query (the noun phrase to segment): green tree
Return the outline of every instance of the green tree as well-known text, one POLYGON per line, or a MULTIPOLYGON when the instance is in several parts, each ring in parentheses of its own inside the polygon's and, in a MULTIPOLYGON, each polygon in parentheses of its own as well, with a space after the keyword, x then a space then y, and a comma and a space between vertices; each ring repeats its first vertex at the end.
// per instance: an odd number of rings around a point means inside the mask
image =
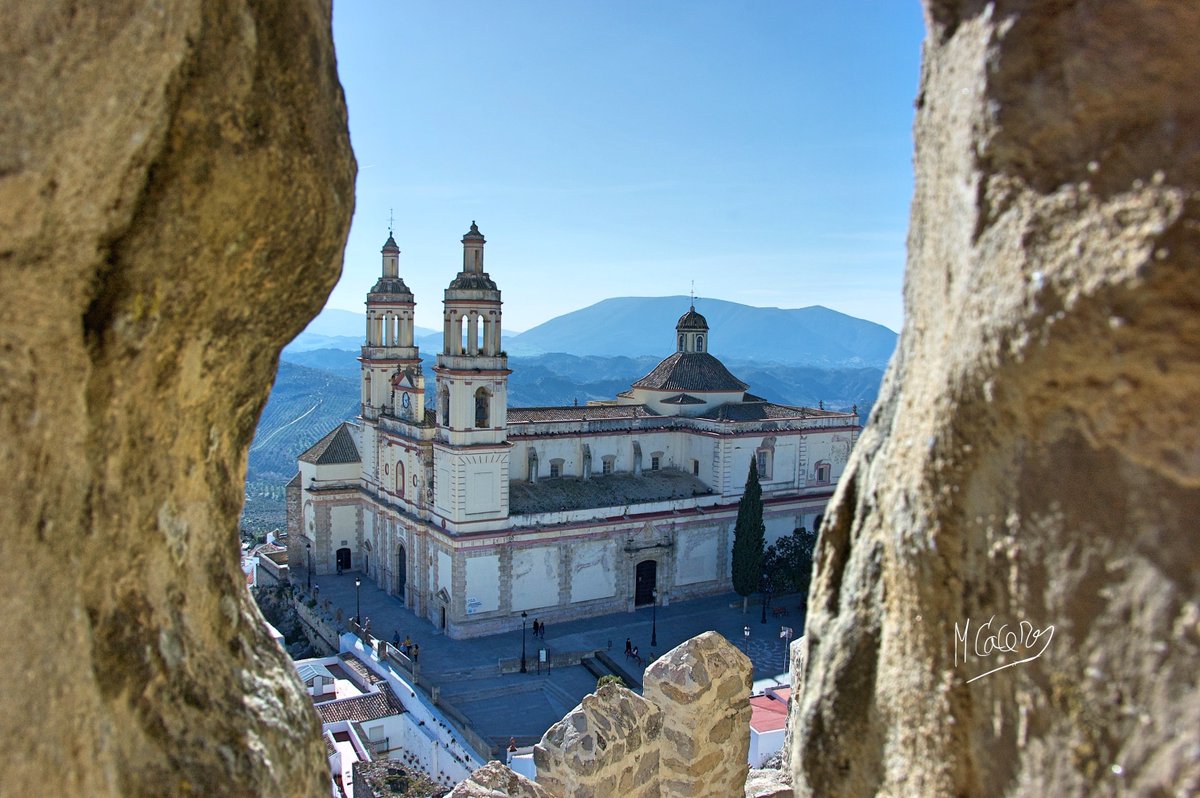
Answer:
POLYGON ((624 687, 625 683, 621 676, 613 674, 607 674, 600 677, 597 682, 597 691, 606 684, 610 683, 614 683, 620 686, 624 687))
POLYGON ((771 589, 776 592, 796 592, 807 595, 812 573, 816 533, 799 526, 791 535, 783 537, 767 548, 764 558, 764 568, 771 578, 771 589))
POLYGON ((743 614, 747 609, 749 595, 759 588, 763 573, 765 528, 763 520, 763 508, 756 461, 752 456, 744 492, 739 504, 735 527, 731 566, 733 587, 736 593, 743 597, 743 614))

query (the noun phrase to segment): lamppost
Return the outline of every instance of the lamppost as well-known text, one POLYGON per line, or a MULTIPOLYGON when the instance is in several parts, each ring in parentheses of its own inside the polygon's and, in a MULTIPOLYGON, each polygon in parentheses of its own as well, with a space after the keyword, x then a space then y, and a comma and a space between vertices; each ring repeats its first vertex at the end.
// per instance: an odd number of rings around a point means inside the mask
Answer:
POLYGON ((652 648, 657 646, 656 632, 656 612, 658 600, 658 594, 656 588, 652 593, 653 602, 652 607, 652 631, 651 646, 652 648))
POLYGON ((527 673, 526 652, 526 628, 527 612, 523 611, 521 615, 522 619, 522 649, 520 669, 521 673, 527 673))
POLYGON ((356 577, 354 582, 356 590, 356 608, 355 623, 361 627, 360 597, 360 593, 359 589, 361 584, 361 577, 356 577))
POLYGON ((745 653, 749 658, 749 646, 750 632, 750 628, 748 625, 743 628, 745 653))
POLYGON ((311 578, 312 574, 311 543, 307 541, 305 543, 307 555, 307 591, 311 594, 312 582, 311 578))

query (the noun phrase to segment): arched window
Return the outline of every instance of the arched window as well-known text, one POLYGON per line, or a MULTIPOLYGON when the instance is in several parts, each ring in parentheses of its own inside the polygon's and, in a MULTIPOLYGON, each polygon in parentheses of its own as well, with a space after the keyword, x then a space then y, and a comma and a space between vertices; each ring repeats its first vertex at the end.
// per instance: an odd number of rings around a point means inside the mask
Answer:
POLYGON ((489 427, 491 393, 486 388, 482 387, 475 392, 475 427, 480 428, 485 428, 489 427))
POLYGON ((818 461, 815 466, 815 481, 820 484, 828 484, 830 480, 831 470, 830 465, 828 461, 818 461))
POLYGON ((446 426, 450 426, 450 404, 448 390, 444 389, 440 392, 440 402, 441 408, 440 412, 441 416, 442 424, 446 426))
POLYGON ((396 484, 396 493, 402 498, 404 498, 405 492, 405 469, 402 461, 397 461, 395 470, 396 484))
POLYGON ((563 476, 563 472, 564 460, 560 458, 556 458, 550 460, 550 477, 555 478, 563 476))
POLYGON ((679 342, 678 347, 680 352, 684 351, 685 345, 685 336, 680 334, 679 338, 679 342))
POLYGON ((528 482, 533 483, 537 482, 538 472, 538 458, 536 450, 531 447, 528 451, 527 459, 528 469, 528 482))
POLYGON ((696 335, 696 352, 704 352, 704 335, 696 335))

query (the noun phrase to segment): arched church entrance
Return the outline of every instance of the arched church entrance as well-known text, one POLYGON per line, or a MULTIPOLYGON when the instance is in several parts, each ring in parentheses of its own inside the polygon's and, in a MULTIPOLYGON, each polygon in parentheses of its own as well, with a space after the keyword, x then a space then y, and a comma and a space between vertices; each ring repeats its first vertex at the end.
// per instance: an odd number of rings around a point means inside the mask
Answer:
POLYGON ((646 560, 637 564, 635 572, 635 606, 642 606, 654 604, 654 591, 656 590, 657 564, 656 560, 646 560))
POLYGON ((398 596, 405 602, 405 592, 407 575, 406 570, 406 553, 403 545, 398 545, 398 551, 397 574, 397 584, 396 588, 398 596))
POLYGON ((337 550, 336 553, 336 564, 339 571, 347 571, 351 569, 351 549, 343 547, 337 550))

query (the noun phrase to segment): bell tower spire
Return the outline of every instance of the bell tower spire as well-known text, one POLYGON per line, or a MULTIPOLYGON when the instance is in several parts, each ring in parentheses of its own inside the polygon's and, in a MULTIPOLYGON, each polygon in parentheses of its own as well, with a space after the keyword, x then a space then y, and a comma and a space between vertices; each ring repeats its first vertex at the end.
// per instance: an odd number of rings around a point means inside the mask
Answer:
MULTIPOLYGON (((450 525, 469 522, 478 530, 478 524, 502 523, 508 514, 507 378, 507 357, 501 348, 501 292, 483 267, 486 240, 474 221, 463 238, 463 267, 444 292, 444 324, 443 347, 434 370, 437 382, 435 460, 437 471, 455 485, 471 480, 471 503, 456 502, 434 508, 450 525)), ((464 494, 439 489, 439 497, 464 494)))
POLYGON ((366 297, 366 340, 359 359, 362 367, 362 414, 364 419, 376 419, 381 414, 416 418, 423 405, 424 386, 420 368, 419 350, 414 341, 414 323, 415 299, 399 274, 399 249, 389 224, 389 235, 381 250, 381 276, 366 297))

